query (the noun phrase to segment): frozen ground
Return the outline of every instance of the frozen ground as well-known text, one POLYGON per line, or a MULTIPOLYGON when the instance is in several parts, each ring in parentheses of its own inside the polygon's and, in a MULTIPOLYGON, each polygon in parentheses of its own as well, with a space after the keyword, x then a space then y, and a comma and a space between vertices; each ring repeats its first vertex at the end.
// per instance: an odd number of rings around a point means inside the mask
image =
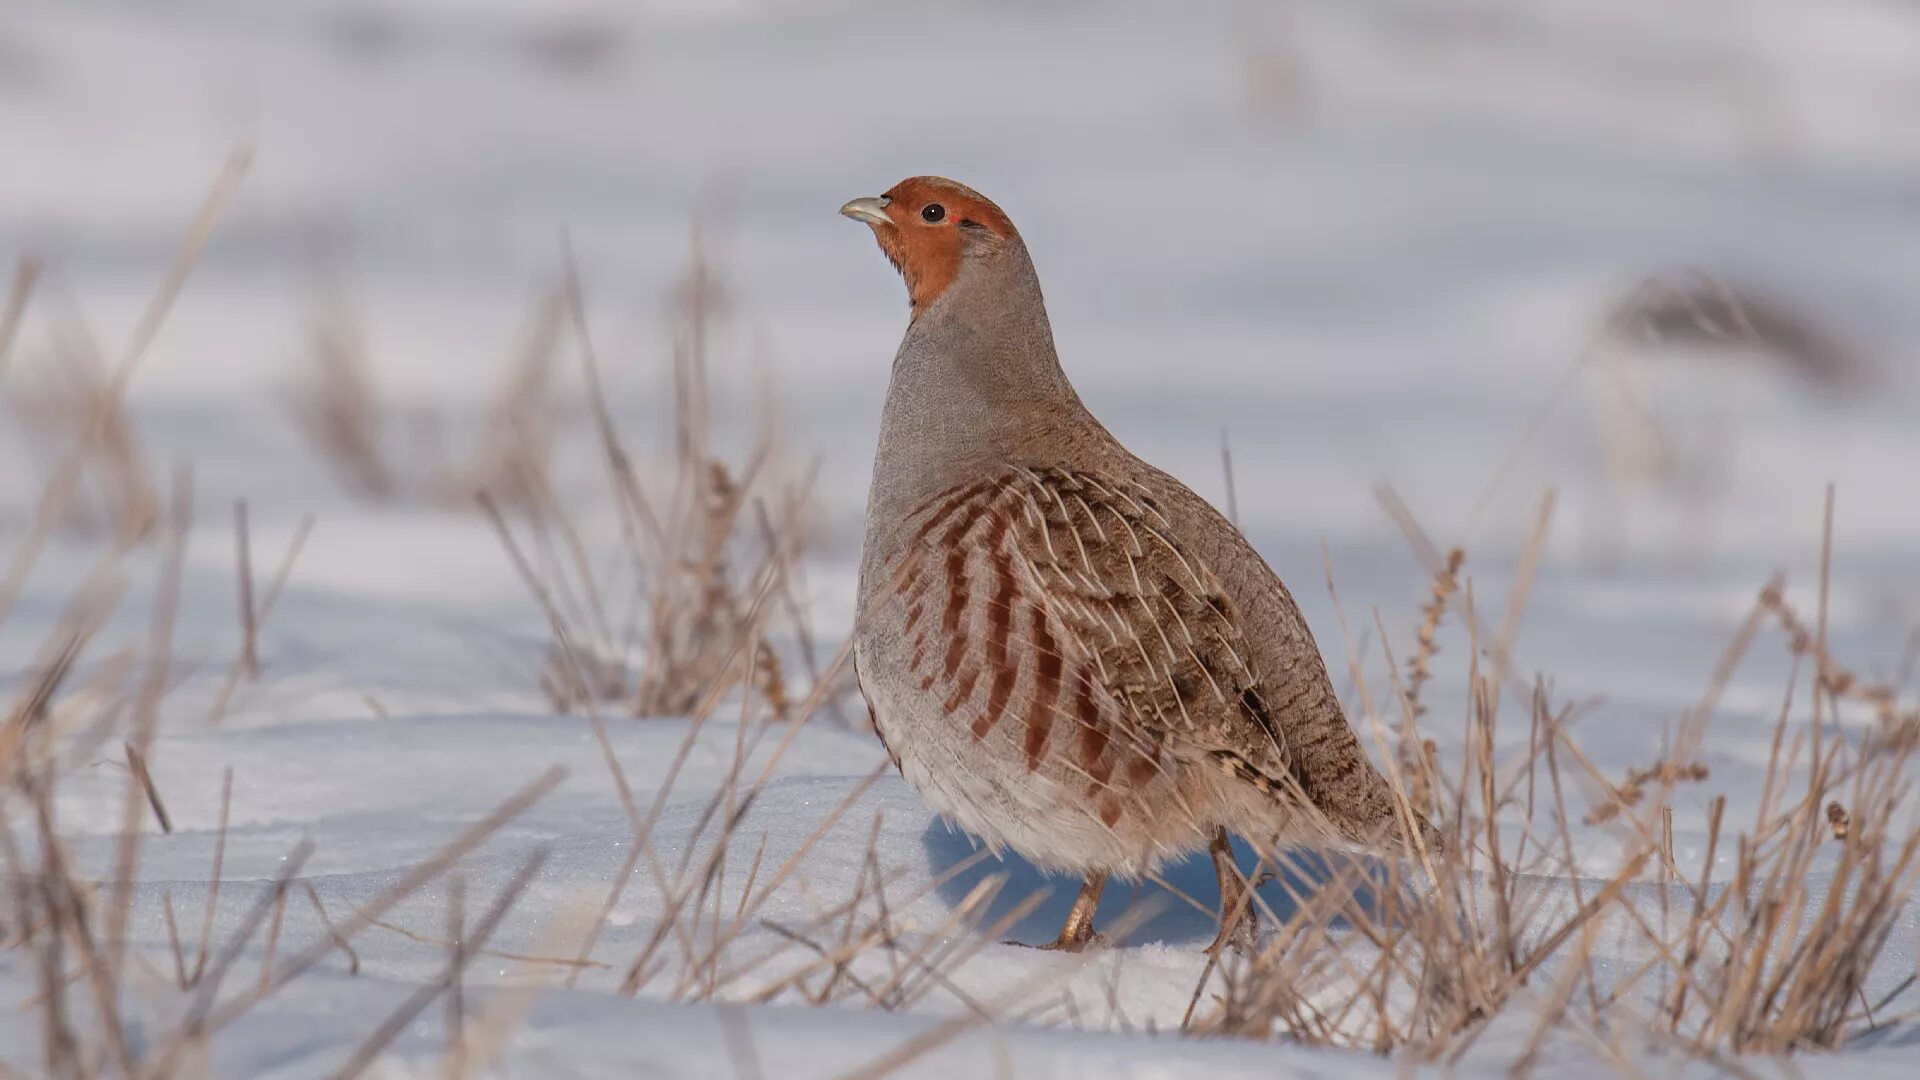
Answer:
MULTIPOLYGON (((1920 336, 1920 8, 1893 0, 1301 2, 1280 5, 727 3, 3 2, 0 13, 0 255, 40 254, 51 273, 3 381, 32 375, 68 295, 112 356, 161 276, 206 185, 236 141, 254 146, 255 169, 133 384, 132 409, 154 462, 192 462, 198 513, 153 770, 176 832, 148 838, 133 940, 164 968, 166 895, 196 944, 226 768, 235 778, 215 935, 236 925, 302 836, 317 846, 302 873, 336 918, 371 898, 550 764, 570 770, 561 786, 460 865, 476 913, 541 844, 551 853, 491 947, 545 955, 607 894, 630 830, 586 720, 552 715, 536 685, 546 629, 488 526, 468 512, 355 503, 289 425, 283 399, 302 370, 323 250, 368 333, 382 388, 401 404, 478 410, 569 230, 621 422, 634 446, 662 446, 667 293, 700 213, 733 296, 721 413, 744 419, 758 371, 773 375, 787 444, 822 460, 809 604, 826 641, 845 631, 866 466, 904 304, 868 237, 832 209, 914 172, 949 173, 997 197, 1020 224, 1043 274, 1062 355, 1086 398, 1131 447, 1220 498, 1220 431, 1232 442, 1243 524, 1295 592, 1337 667, 1350 652, 1323 581, 1329 566, 1356 639, 1379 616, 1404 653, 1427 577, 1372 496, 1390 482, 1441 543, 1462 542, 1483 607, 1498 611, 1540 492, 1555 488, 1559 509, 1518 652, 1520 669, 1550 673, 1560 699, 1605 698, 1578 737, 1609 776, 1652 761, 1770 571, 1785 568, 1798 606, 1812 611, 1824 484, 1838 485, 1831 628, 1835 653, 1869 674, 1893 676, 1920 611, 1917 346, 1920 336), (1584 380, 1557 392, 1608 304, 1649 269, 1701 266, 1790 297, 1845 334, 1877 369, 1870 393, 1839 399, 1751 369, 1652 379, 1675 430, 1713 433, 1725 475, 1704 513, 1606 477, 1584 380), (309 512, 319 522, 262 639, 263 671, 216 729, 204 721, 236 647, 229 504, 250 500, 256 563, 272 565, 309 512)), ((913 1066, 929 1076, 1384 1074, 1391 1064, 1353 1054, 1148 1040, 1139 1031, 1176 1026, 1199 968, 1206 918, 1174 902, 1123 948, 1082 961, 982 944, 959 992, 983 1001, 1026 990, 1034 1024, 1095 1032, 981 1029, 913 1066)), ((511 1074, 835 1076, 967 1010, 956 992, 930 991, 909 1015, 634 1003, 607 993, 660 918, 660 890, 636 877, 575 988, 535 999, 500 1060, 511 1074)), ((356 939, 359 974, 337 953, 214 1045, 219 1075, 324 1075, 445 959, 444 949, 375 926, 356 939)), ((891 774, 880 776, 761 914, 798 922, 853 887, 870 837, 903 900, 968 853, 891 774)), ((1751 814, 1788 665, 1778 636, 1763 637, 1734 679, 1702 753, 1712 780, 1682 793, 1674 826, 1682 864, 1697 864, 1709 794, 1751 814)), ((740 832, 777 863, 882 761, 869 739, 822 721, 799 736, 740 832)), ((63 534, 42 557, 0 631, 0 672, 20 684, 100 541, 63 534)), ((63 786, 59 818, 87 872, 106 873, 126 774, 114 741, 63 786)), ((741 731, 721 718, 702 731, 654 833, 668 860, 691 846, 741 731)), ((48 458, 11 412, 1 426, 0 524, 11 552, 23 539, 48 458)), ((611 741, 646 807, 688 725, 621 719, 611 741)), ((903 912, 930 930, 993 870, 1012 873, 998 911, 1043 882, 1018 861, 972 868, 903 912)), ((1429 701, 1442 756, 1458 751, 1465 642, 1451 640, 1429 701)), ((125 570, 133 591, 90 664, 144 634, 155 559, 142 553, 125 570)), ((446 1041, 437 1006, 394 1043, 393 1075, 429 1075, 446 1041)), ((439 937, 449 898, 442 880, 393 913, 394 924, 439 937)), ((11 1008, 0 1019, 0 1063, 37 1062, 37 1020, 11 1008)), ((1897 1041, 1847 1052, 1862 1074, 1907 1075, 1917 1050, 1897 1041)), ((552 967, 481 957, 473 985, 554 981, 552 967)), ((1911 910, 1887 952, 1886 985, 1914 972, 1920 933, 1911 910)), ((1599 827, 1577 837, 1584 871, 1611 874, 1618 840, 1599 827)), ((286 914, 289 948, 323 933, 302 894, 286 914)), ((33 975, 0 953, 0 995, 25 1002, 33 975)), ((1502 1070, 1516 1039, 1478 1043, 1466 1067, 1502 1070)), ((1009 931, 1043 938, 1072 885, 1009 931)), ((1210 874, 1196 862, 1173 881, 1210 904, 1210 874)), ((602 489, 585 475, 561 477, 584 503, 602 489)), ((752 851, 727 858, 735 896, 752 851)))

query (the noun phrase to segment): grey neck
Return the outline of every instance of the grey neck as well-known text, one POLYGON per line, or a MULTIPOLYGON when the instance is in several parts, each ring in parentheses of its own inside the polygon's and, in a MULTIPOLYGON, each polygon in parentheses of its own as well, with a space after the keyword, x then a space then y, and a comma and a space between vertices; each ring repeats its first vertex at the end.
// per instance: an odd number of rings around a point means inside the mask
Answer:
POLYGON ((939 485, 946 474, 970 474, 982 464, 1005 460, 1046 430, 1093 423, 1059 364, 1034 268, 1024 247, 1016 241, 995 251, 967 258, 952 284, 913 318, 894 361, 882 426, 873 493, 877 502, 891 492, 939 485))

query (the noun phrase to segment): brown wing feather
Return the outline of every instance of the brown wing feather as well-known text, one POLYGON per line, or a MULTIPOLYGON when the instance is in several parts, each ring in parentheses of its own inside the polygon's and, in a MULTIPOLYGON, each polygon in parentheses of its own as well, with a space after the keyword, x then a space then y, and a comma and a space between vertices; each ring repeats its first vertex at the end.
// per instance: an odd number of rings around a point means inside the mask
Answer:
POLYGON ((1116 477, 1059 468, 1016 469, 1001 486, 1017 503, 1008 541, 1037 587, 1064 656, 1087 664, 1100 691, 1114 702, 1133 739, 1169 747, 1176 756, 1209 758, 1236 777, 1288 800, 1313 801, 1289 759, 1283 730, 1273 720, 1259 675, 1251 666, 1241 617, 1214 574, 1180 543, 1149 491, 1116 477))

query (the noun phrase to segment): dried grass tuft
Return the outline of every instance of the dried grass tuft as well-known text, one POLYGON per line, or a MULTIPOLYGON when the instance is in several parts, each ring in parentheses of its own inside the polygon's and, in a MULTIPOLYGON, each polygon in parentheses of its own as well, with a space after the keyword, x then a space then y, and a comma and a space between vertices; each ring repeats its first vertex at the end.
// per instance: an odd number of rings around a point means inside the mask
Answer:
POLYGON ((23 356, 8 386, 8 397, 17 421, 50 461, 78 447, 82 483, 59 526, 85 533, 103 532, 123 543, 134 543, 149 536, 159 513, 159 498, 148 456, 124 404, 122 392, 83 321, 68 302, 45 351, 23 356))
MULTIPOLYGON (((1824 652, 1823 636, 1790 617, 1778 579, 1764 587, 1697 705, 1680 720, 1665 759, 1609 784, 1570 738, 1579 708, 1554 703, 1545 679, 1512 694, 1499 658, 1512 658, 1510 634, 1488 647, 1472 609, 1472 587, 1445 590, 1473 643, 1466 676, 1470 692, 1458 771, 1442 778, 1421 756, 1399 754, 1388 757, 1390 780, 1410 808, 1429 809, 1444 841, 1399 859, 1265 849, 1262 862, 1284 882, 1291 908, 1258 952, 1208 969, 1196 989, 1185 1031, 1391 1052, 1414 1062, 1455 1064, 1497 1017, 1518 1007, 1534 1016, 1532 1037, 1514 1065, 1516 1075, 1532 1071, 1549 1039, 1570 1040, 1624 1064, 1621 1047, 1634 1040, 1739 1071, 1736 1055, 1837 1049, 1867 1034, 1920 1018, 1912 1001, 1898 1009, 1912 978, 1872 1001, 1865 991, 1920 879, 1920 829, 1908 820, 1913 741, 1880 737, 1887 716, 1905 716, 1880 688, 1864 688, 1824 652), (1882 726, 1850 741, 1817 703, 1804 729, 1794 724, 1792 687, 1782 708, 1767 788, 1749 826, 1736 830, 1727 823, 1725 798, 1711 800, 1705 852, 1694 870, 1678 866, 1671 832, 1676 787, 1709 780, 1696 755, 1722 689, 1767 622, 1781 625, 1793 654, 1818 666, 1814 701, 1870 707, 1882 726), (1601 874, 1580 860, 1566 791, 1575 786, 1607 795, 1586 822, 1606 826, 1618 851, 1601 874), (1528 738, 1503 755, 1495 734, 1505 698, 1524 701, 1528 738), (1624 968, 1594 964, 1594 945, 1605 937, 1611 952, 1645 958, 1624 968)), ((1458 569, 1412 528, 1409 534, 1443 583, 1458 569)), ((1384 746, 1386 729, 1363 690, 1360 717, 1384 746)), ((1413 716, 1412 695, 1392 673, 1402 720, 1413 716)), ((1422 610, 1422 628, 1438 623, 1432 600, 1422 610)))
POLYGON ((797 565, 806 553, 811 472, 784 488, 774 481, 776 450, 771 424, 763 417, 742 455, 731 460, 719 449, 725 433, 713 422, 711 341, 729 301, 697 232, 689 267, 672 295, 675 318, 672 431, 663 495, 650 495, 640 469, 617 429, 605 394, 578 276, 569 264, 562 300, 581 356, 607 489, 604 501, 617 510, 617 559, 600 562, 589 555, 588 528, 541 479, 520 504, 521 542, 503 513, 495 523, 526 582, 545 610, 554 635, 540 681, 556 711, 574 711, 593 703, 614 702, 637 716, 685 716, 734 691, 746 691, 768 705, 774 718, 787 719, 794 694, 781 646, 795 647, 819 679, 811 630, 797 596, 797 565), (627 596, 628 611, 611 611, 606 598, 627 596))
POLYGON ((387 458, 385 413, 372 379, 363 336, 335 300, 315 322, 312 334, 312 370, 292 396, 293 417, 348 491, 364 499, 381 502, 395 497, 401 487, 394 467, 387 458))
MULTIPOLYGON (((325 940, 286 957, 279 951, 286 896, 312 848, 304 843, 289 853, 278 878, 233 931, 217 942, 213 932, 232 782, 227 774, 208 900, 190 965, 170 895, 161 897, 174 974, 168 979, 130 939, 147 817, 164 832, 172 823, 150 767, 174 667, 171 649, 191 508, 191 476, 177 469, 169 502, 137 515, 126 511, 140 500, 114 501, 122 533, 72 595, 0 721, 0 946, 10 967, 33 974, 38 989, 28 1006, 40 1021, 39 1059, 46 1075, 59 1077, 196 1075, 208 1071, 211 1038, 435 879, 560 782, 559 771, 542 776, 400 879, 389 891, 334 925, 325 940), (61 783, 117 745, 126 763, 121 822, 112 865, 104 881, 81 876, 56 811, 61 783), (97 633, 121 602, 123 561, 131 534, 151 530, 165 539, 148 639, 141 647, 92 658, 97 633), (249 954, 260 958, 258 978, 242 986, 228 978, 249 954)), ((0 623, 11 613, 48 534, 82 498, 84 465, 103 461, 129 492, 138 456, 121 406, 124 388, 245 170, 246 156, 237 153, 224 170, 113 373, 87 368, 78 394, 60 399, 78 411, 62 417, 64 445, 43 487, 35 522, 0 585, 0 623)), ((19 313, 8 308, 0 346, 8 346, 19 313)), ((511 890, 498 900, 490 917, 519 895, 511 890)), ((473 937, 476 949, 491 927, 484 921, 473 937)), ((271 592, 253 625, 273 603, 271 592)))
POLYGON ((520 344, 488 397, 465 454, 450 459, 439 435, 453 425, 447 415, 434 407, 406 413, 385 401, 374 375, 377 366, 357 320, 336 292, 324 294, 313 324, 309 365, 286 399, 295 423, 347 492, 371 503, 409 502, 466 509, 478 491, 516 505, 535 498, 548 481, 555 432, 561 421, 552 372, 563 318, 558 291, 549 289, 537 296, 520 344))
POLYGON ((1750 350, 1813 384, 1836 390, 1858 390, 1872 383, 1872 370, 1858 354, 1797 304, 1701 270, 1675 270, 1650 275, 1621 299, 1607 319, 1608 333, 1625 343, 1658 346, 1704 346, 1709 348, 1750 350))

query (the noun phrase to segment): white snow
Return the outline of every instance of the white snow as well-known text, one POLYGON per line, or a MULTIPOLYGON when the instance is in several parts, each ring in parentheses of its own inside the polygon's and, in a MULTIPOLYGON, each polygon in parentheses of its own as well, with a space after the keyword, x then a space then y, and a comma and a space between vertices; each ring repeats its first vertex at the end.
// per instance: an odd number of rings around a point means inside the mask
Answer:
MULTIPOLYGON (((1555 489, 1559 511, 1518 643, 1517 670, 1549 674, 1558 701, 1604 698, 1576 735, 1607 776, 1651 763, 1773 569, 1803 613, 1816 607, 1823 487, 1838 488, 1829 633, 1834 654, 1871 677, 1893 677, 1920 612, 1920 392, 1912 375, 1920 333, 1920 7, 1894 0, 1425 0, 1220 3, 453 3, 13 1, 0 12, 0 258, 37 254, 50 269, 0 389, 40 371, 68 303, 114 359, 230 148, 251 144, 255 167, 134 380, 129 404, 155 469, 191 462, 197 512, 152 769, 175 832, 146 827, 131 934, 138 953, 168 973, 167 897, 191 956, 207 899, 225 769, 234 783, 213 937, 237 928, 303 837, 316 845, 301 873, 338 922, 551 765, 568 770, 560 786, 457 865, 472 920, 537 848, 548 857, 489 948, 571 956, 629 852, 630 825, 587 718, 552 715, 538 685, 547 625, 483 518, 460 509, 363 505, 344 492, 288 420, 323 282, 336 282, 365 329, 383 394, 470 427, 510 361, 536 291, 558 273, 561 229, 578 252, 603 369, 629 446, 665 451, 670 288, 699 215, 732 297, 716 408, 738 436, 769 372, 790 457, 821 459, 806 600, 828 649, 845 635, 869 456, 905 301, 867 236, 832 211, 912 173, 948 173, 996 197, 1020 225, 1041 270, 1064 362, 1091 405, 1134 450, 1222 500, 1221 431, 1231 442, 1241 522, 1299 599, 1345 690, 1351 648, 1385 694, 1375 614, 1404 658, 1429 579, 1373 496, 1390 483, 1440 544, 1464 544, 1479 608, 1498 622, 1540 493, 1555 489), (1605 473, 1586 376, 1564 381, 1610 305, 1643 274, 1682 265, 1762 283, 1844 334, 1876 368, 1874 388, 1850 399, 1738 368, 1651 376, 1677 430, 1724 430, 1724 488, 1703 508, 1605 473), (230 504, 250 502, 255 566, 270 570, 309 513, 318 523, 261 638, 263 675, 207 722, 237 645, 230 504)), ((1110 892, 1106 920, 1140 898, 1167 902, 1124 947, 1075 959, 956 937, 980 954, 902 1013, 778 1004, 676 1005, 669 973, 632 1001, 613 992, 667 905, 644 869, 629 881, 577 985, 531 998, 498 1062, 504 1075, 831 1076, 875 1060, 980 1002, 1019 994, 1028 1022, 973 1028, 902 1072, 935 1077, 1385 1075, 1395 1063, 1357 1053, 1147 1037, 1178 1025, 1202 966, 1210 919, 1156 886, 1110 892)), ((929 813, 860 728, 821 715, 795 738, 726 853, 722 896, 736 904, 762 838, 761 880, 878 771, 758 915, 794 929, 846 897, 863 877, 870 836, 900 919, 931 935, 989 874, 1007 873, 996 914, 1044 884, 1054 891, 1005 936, 1049 937, 1075 888, 1010 858, 933 885, 971 846, 929 813)), ((445 947, 372 926, 309 973, 216 1039, 210 1066, 220 1076, 323 1076, 447 960, 445 947)), ((784 731, 741 728, 727 707, 706 724, 608 717, 609 741, 645 812, 685 739, 694 742, 652 834, 663 864, 709 851, 704 815, 748 739, 750 778, 784 731)), ((1711 780, 1679 789, 1673 831, 1682 866, 1702 858, 1709 797, 1751 818, 1790 664, 1778 634, 1763 634, 1731 681, 1701 753, 1711 780)), ((0 627, 0 675, 16 693, 106 540, 58 533, 0 627)), ((86 875, 108 877, 128 775, 117 737, 75 765, 59 791, 59 823, 86 875)), ((0 418, 0 532, 10 559, 25 539, 50 457, 11 412, 0 418)), ((121 567, 130 591, 81 673, 144 641, 160 559, 144 548, 121 567)), ((1449 630, 1426 701, 1443 760, 1460 753, 1467 643, 1449 630)), ((609 496, 586 462, 592 425, 574 410, 559 479, 570 505, 604 526, 609 496)), ((473 1010, 514 1004, 501 987, 564 981, 558 966, 481 956, 467 974, 473 1010)), ((448 1034, 437 1002, 393 1042, 383 1075, 435 1076, 448 1034)), ((1850 1072, 1904 1077, 1920 1059, 1911 1035, 1845 1051, 1850 1072)), ((441 939, 452 886, 441 876, 385 919, 441 939)), ((1524 1015, 1475 1043, 1462 1072, 1502 1073, 1530 1032, 1524 1015)), ((0 1065, 39 1069, 38 1019, 0 1009, 0 1065)), ((1915 971, 1920 929, 1910 908, 1884 954, 1882 990, 1915 971)), ((325 938, 303 889, 287 905, 283 955, 325 938)), ((1600 826, 1577 835, 1583 873, 1614 873, 1619 839, 1600 826)), ((0 952, 0 997, 25 1002, 36 983, 18 953, 0 952)), ((728 956, 745 959, 783 940, 756 920, 728 956)), ((179 1006, 158 990, 139 995, 155 1038, 179 1006)), ((1211 868, 1195 860, 1171 879, 1211 904, 1211 868)), ((1611 1069, 1572 1043, 1553 1048, 1556 1070, 1611 1069)), ((233 986, 257 976, 257 947, 235 968, 233 986)), ((1643 1069, 1683 1068, 1638 1048, 1643 1069)))

